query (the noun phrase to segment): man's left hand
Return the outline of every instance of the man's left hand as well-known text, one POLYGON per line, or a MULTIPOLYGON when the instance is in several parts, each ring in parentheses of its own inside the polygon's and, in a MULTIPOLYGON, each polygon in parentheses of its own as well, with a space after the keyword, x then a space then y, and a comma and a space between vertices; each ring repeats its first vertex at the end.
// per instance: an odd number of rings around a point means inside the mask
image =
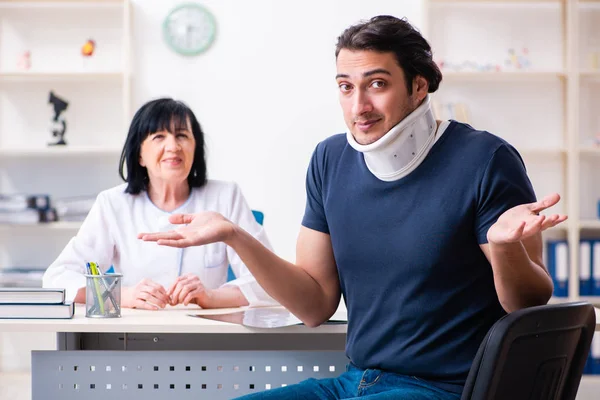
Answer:
POLYGON ((489 229, 487 235, 488 242, 492 244, 504 244, 517 242, 532 236, 557 225, 567 219, 566 215, 553 214, 548 216, 540 215, 540 212, 558 203, 560 197, 556 192, 536 202, 527 204, 523 204, 512 208, 503 213, 493 225, 489 229))

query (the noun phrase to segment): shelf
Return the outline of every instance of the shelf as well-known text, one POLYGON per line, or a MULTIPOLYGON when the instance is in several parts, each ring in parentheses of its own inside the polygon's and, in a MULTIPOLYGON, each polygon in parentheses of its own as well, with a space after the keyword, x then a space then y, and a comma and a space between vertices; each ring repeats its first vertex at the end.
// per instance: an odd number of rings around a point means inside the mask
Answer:
POLYGON ((595 305, 596 305, 600 304, 600 296, 579 296, 578 300, 585 301, 589 302, 595 305))
POLYGON ((517 150, 521 156, 526 157, 542 157, 551 156, 566 155, 566 148, 520 148, 522 149, 517 148, 517 150))
POLYGON ((462 3, 483 4, 489 3, 490 4, 504 4, 502 3, 511 4, 523 5, 532 4, 561 4, 563 0, 430 0, 431 4, 437 5, 438 4, 458 4, 462 3))
POLYGON ((598 0, 579 0, 579 6, 580 10, 600 10, 600 1, 598 0))
POLYGON ((29 1, 25 0, 0 0, 0 9, 25 9, 29 10, 34 9, 49 9, 47 8, 61 9, 70 8, 70 9, 115 8, 122 8, 127 0, 62 0, 58 1, 54 0, 33 0, 29 1))
POLYGON ((60 222, 41 223, 35 224, 0 224, 0 231, 12 230, 17 229, 46 229, 68 231, 78 230, 83 222, 58 221, 60 222))
POLYGON ((507 8, 525 10, 538 10, 542 8, 559 11, 561 10, 562 0, 430 0, 430 6, 433 8, 438 8, 442 9, 448 7, 467 7, 473 9, 486 9, 493 10, 497 8, 507 8))
POLYGON ((590 147, 583 147, 579 149, 579 151, 581 155, 600 156, 600 146, 596 147, 588 146, 590 147))
POLYGON ((600 70, 583 70, 585 71, 580 71, 579 75, 580 73, 581 78, 592 79, 600 79, 600 70))
POLYGON ((600 305, 600 296, 580 296, 576 298, 570 297, 558 297, 552 296, 549 302, 547 303, 552 304, 559 304, 577 301, 586 301, 596 306, 600 305))
POLYGON ((575 300, 570 297, 558 297, 552 296, 548 302, 548 304, 559 304, 571 302, 575 300))
POLYGON ((582 229, 596 229, 600 230, 600 219, 596 220, 592 219, 590 220, 581 220, 579 224, 581 230, 582 229))
POLYGON ((48 146, 50 147, 30 148, 8 148, 0 149, 0 158, 5 157, 48 157, 81 156, 119 156, 121 152, 120 148, 87 147, 79 146, 48 146))
POLYGON ((466 72, 442 71, 443 78, 442 83, 445 81, 492 81, 505 82, 529 80, 540 81, 562 79, 566 78, 564 72, 554 71, 521 71, 509 72, 505 71, 495 72, 466 72))
POLYGON ((14 71, 16 72, 0 72, 0 81, 5 82, 29 82, 69 81, 119 81, 123 79, 124 74, 120 72, 75 72, 32 72, 26 71, 20 72, 14 71))
POLYGON ((588 374, 583 374, 581 379, 587 383, 591 383, 595 384, 600 385, 600 375, 588 374))

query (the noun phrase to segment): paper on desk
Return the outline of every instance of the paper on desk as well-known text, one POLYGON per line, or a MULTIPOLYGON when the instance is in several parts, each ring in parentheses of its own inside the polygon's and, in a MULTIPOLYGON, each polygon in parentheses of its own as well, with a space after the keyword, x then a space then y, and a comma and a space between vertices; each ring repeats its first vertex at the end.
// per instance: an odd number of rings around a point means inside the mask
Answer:
MULTIPOLYGON (((232 313, 211 315, 191 314, 187 315, 206 319, 239 324, 245 326, 256 328, 275 328, 302 324, 303 322, 286 309, 278 308, 249 308, 245 310, 232 313)), ((347 319, 337 319, 329 321, 333 323, 346 323, 347 319)))

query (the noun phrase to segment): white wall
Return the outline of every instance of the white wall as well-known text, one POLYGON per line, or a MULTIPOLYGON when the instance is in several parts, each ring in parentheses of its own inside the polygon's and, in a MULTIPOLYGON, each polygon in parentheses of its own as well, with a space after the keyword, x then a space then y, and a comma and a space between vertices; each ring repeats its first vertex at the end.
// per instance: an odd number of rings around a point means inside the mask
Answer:
MULTIPOLYGON (((168 48, 162 37, 162 22, 170 10, 182 2, 173 0, 132 0, 133 111, 151 98, 169 96, 185 101, 194 111, 207 135, 209 178, 238 181, 251 207, 265 212, 267 230, 277 253, 290 260, 295 259, 295 243, 305 205, 305 174, 311 153, 319 141, 345 129, 337 100, 334 54, 336 38, 349 24, 383 13, 407 17, 418 25, 422 19, 421 1, 355 0, 288 2, 270 0, 244 1, 201 1, 215 16, 218 26, 217 40, 206 54, 191 58, 177 55, 168 48)), ((1 164, 0 186, 4 192, 48 193, 55 197, 74 195, 91 195, 118 183, 116 157, 97 157, 92 164, 84 158, 14 159, 1 164), (52 171, 53 179, 37 171, 52 171)), ((67 139, 71 145, 119 146, 127 133, 119 130, 120 116, 114 99, 120 97, 120 83, 97 82, 81 91, 80 83, 54 82, 51 88, 71 102, 69 122, 76 117, 93 123, 88 129, 72 123, 67 139), (89 92, 96 93, 90 105, 89 92), (102 120, 98 119, 97 110, 102 110, 102 120)), ((46 102, 48 86, 42 85, 3 84, 0 97, 0 144, 7 146, 27 145, 42 148, 49 139, 46 126, 51 115, 46 102), (31 99, 41 99, 30 106, 31 99)), ((74 232, 62 231, 50 239, 44 231, 25 230, 17 232, 0 232, 0 264, 14 266, 47 265, 57 256, 74 232), (30 252, 31 245, 39 251, 30 252)), ((3 42, 5 59, 9 42, 15 44, 27 38, 37 56, 52 47, 45 39, 48 25, 40 26, 33 34, 25 28, 33 20, 44 20, 45 13, 50 12, 72 24, 82 11, 72 10, 64 17, 59 10, 15 9, 3 21, 3 42)), ((5 371, 29 369, 31 349, 54 348, 54 334, 38 335, 37 344, 21 333, 0 335, 1 368, 5 371)), ((78 23, 73 37, 85 36, 89 29, 103 43, 112 43, 112 27, 120 24, 118 11, 110 9, 94 14, 94 24, 78 23)), ((68 42, 67 31, 59 31, 62 35, 58 43, 68 42)), ((53 69, 35 62, 34 69, 53 69)), ((108 49, 99 45, 98 52, 108 49)))
POLYGON ((134 110, 150 99, 159 96, 170 96, 187 102, 196 114, 207 136, 209 178, 234 180, 239 183, 251 207, 266 212, 265 225, 276 251, 287 260, 295 259, 295 243, 305 205, 305 175, 311 153, 318 142, 331 135, 346 131, 337 99, 334 51, 337 36, 349 25, 378 14, 405 16, 419 27, 423 16, 421 0, 351 0, 290 2, 273 0, 239 1, 221 1, 211 0, 202 2, 216 17, 218 28, 217 39, 208 53, 192 58, 186 58, 173 53, 162 40, 161 23, 169 11, 180 2, 172 0, 133 0, 134 67, 133 94, 134 110))

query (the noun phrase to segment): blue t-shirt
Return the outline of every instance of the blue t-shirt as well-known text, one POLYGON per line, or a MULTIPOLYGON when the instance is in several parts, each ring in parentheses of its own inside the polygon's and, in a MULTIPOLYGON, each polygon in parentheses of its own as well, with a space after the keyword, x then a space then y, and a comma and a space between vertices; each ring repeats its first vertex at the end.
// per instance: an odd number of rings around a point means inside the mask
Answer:
POLYGON ((492 268, 479 245, 487 242, 486 235, 489 228, 504 211, 517 205, 537 201, 523 162, 515 149, 505 141, 487 132, 475 130, 468 125, 452 121, 421 164, 408 175, 394 182, 382 182, 368 170, 363 155, 352 148, 343 134, 330 137, 316 146, 307 174, 307 203, 302 225, 330 235, 342 290, 348 311, 348 328, 346 355, 359 368, 375 368, 430 380, 449 390, 460 392, 476 352, 488 330, 505 313, 500 304, 494 286, 492 268))

